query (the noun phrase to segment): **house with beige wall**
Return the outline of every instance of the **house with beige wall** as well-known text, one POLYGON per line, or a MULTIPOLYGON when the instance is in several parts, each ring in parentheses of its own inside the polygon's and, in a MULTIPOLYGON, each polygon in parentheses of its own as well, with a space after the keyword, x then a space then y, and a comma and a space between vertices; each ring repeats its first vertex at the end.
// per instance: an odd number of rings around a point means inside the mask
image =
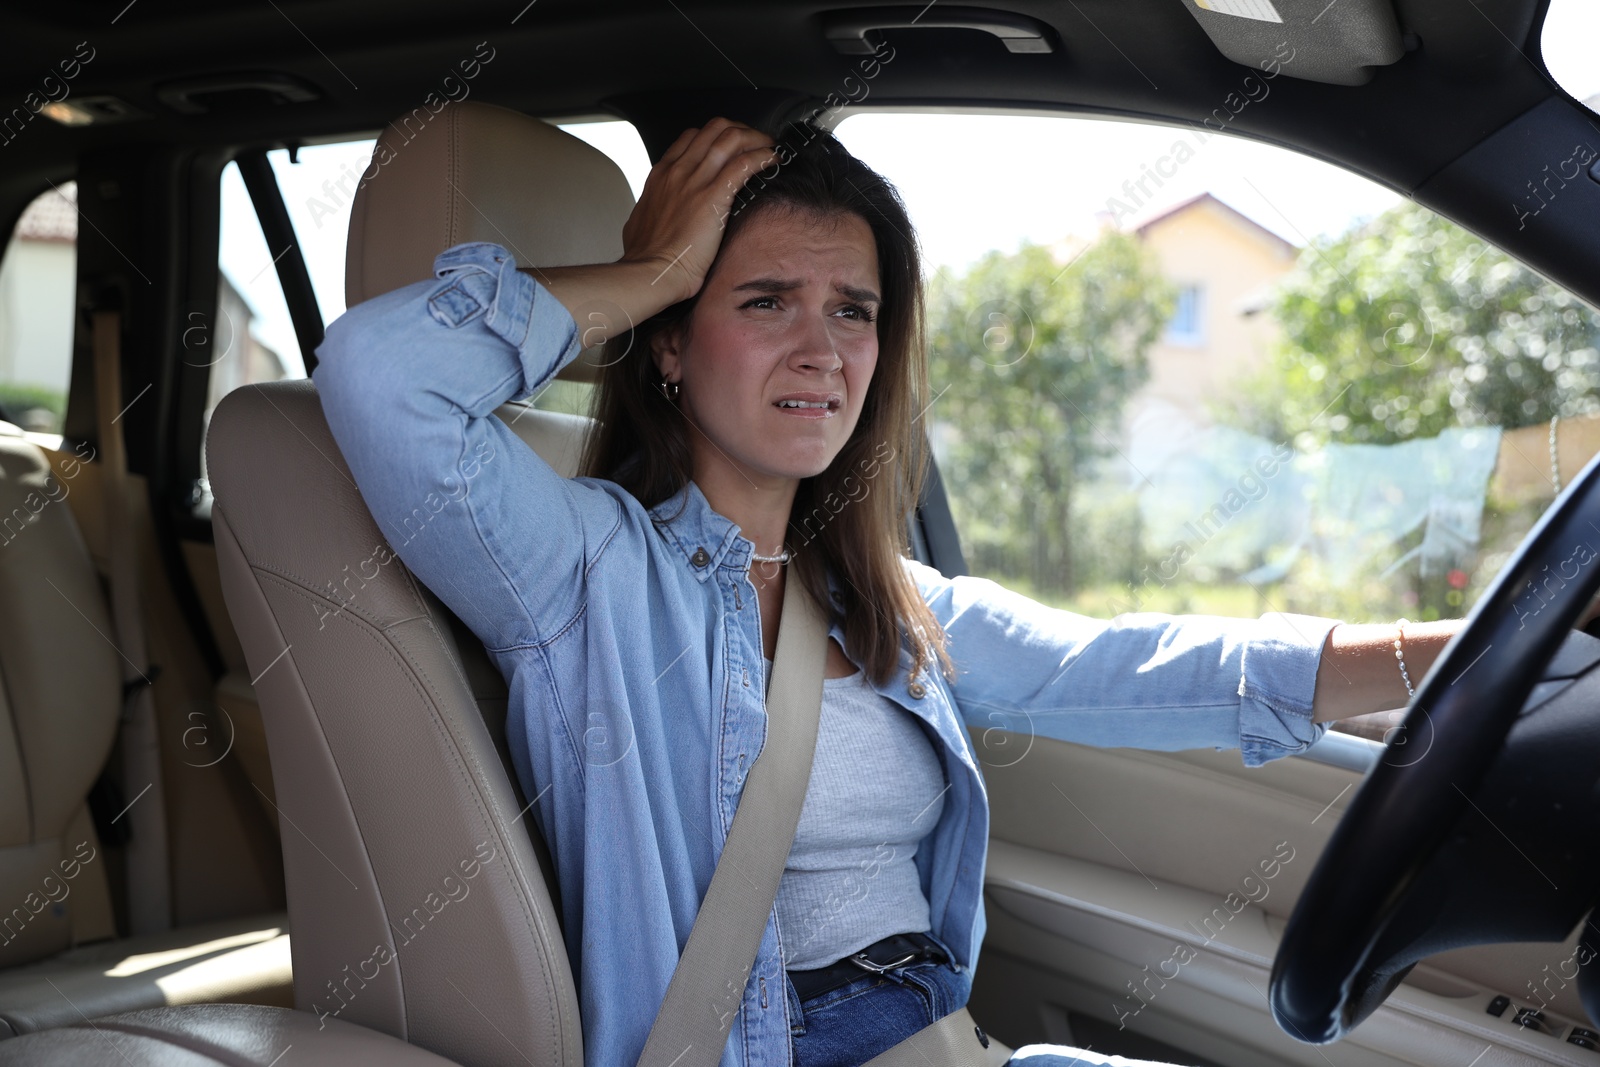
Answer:
POLYGON ((1265 366, 1278 332, 1267 308, 1273 285, 1295 264, 1298 248, 1207 192, 1166 210, 1137 226, 1134 231, 1154 254, 1163 274, 1178 292, 1177 309, 1164 335, 1149 352, 1150 378, 1129 402, 1123 422, 1134 439, 1160 427, 1170 434, 1176 424, 1204 425, 1211 421, 1209 410, 1241 377, 1265 366))
MULTIPOLYGON (((0 384, 34 388, 57 393, 64 404, 71 364, 75 289, 77 214, 75 183, 69 182, 36 198, 19 218, 0 258, 0 384)), ((38 409, 9 413, 28 423, 28 429, 55 430, 54 417, 38 409)))
MULTIPOLYGON (((64 399, 69 383, 73 348, 76 271, 77 202, 76 183, 70 181, 37 197, 22 213, 0 258, 0 393, 8 386, 50 390, 64 399)), ((252 333, 255 311, 225 272, 219 272, 216 325, 209 352, 214 352, 209 379, 208 412, 225 393, 246 383, 281 379, 288 374, 282 358, 252 333)), ((22 420, 28 429, 59 433, 53 416, 41 409, 5 412, 22 420)))

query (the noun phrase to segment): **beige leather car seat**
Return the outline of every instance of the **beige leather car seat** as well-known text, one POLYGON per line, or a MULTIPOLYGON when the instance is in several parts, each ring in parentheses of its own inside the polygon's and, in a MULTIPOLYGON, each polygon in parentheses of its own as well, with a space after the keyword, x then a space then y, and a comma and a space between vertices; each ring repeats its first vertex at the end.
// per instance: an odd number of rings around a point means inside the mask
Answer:
MULTIPOLYGON (((242 387, 219 404, 208 433, 215 538, 227 604, 257 684, 280 809, 298 1008, 370 1026, 469 1065, 582 1065, 576 989, 552 897, 504 744, 505 685, 477 642, 389 552, 327 428, 312 384, 300 380, 242 387)), ((394 124, 383 133, 352 211, 347 272, 348 305, 430 276, 434 255, 463 240, 494 240, 525 266, 615 260, 632 197, 623 176, 604 155, 552 126, 505 109, 467 102, 449 106, 418 133, 394 124)), ((585 421, 509 406, 500 416, 564 473, 572 473, 585 421)))
POLYGON ((81 1067, 90 1063, 114 1067, 450 1067, 449 1060, 363 1028, 286 1009, 242 1004, 217 1004, 191 1007, 149 1009, 92 1019, 74 1019, 73 1024, 0 1043, 0 1067, 81 1067))
POLYGON ((113 749, 122 705, 121 672, 106 595, 68 499, 80 459, 59 452, 57 470, 44 450, 15 426, 0 422, 0 910, 0 1039, 79 1022, 85 1015, 232 998, 271 1002, 287 994, 289 971, 285 916, 278 912, 117 940, 112 920, 106 849, 97 836, 85 799, 113 749))
POLYGON ((117 731, 122 673, 116 649, 95 637, 91 627, 111 633, 109 611, 93 563, 63 492, 70 485, 55 475, 44 452, 10 424, 0 423, 0 692, 0 909, 0 969, 55 956, 78 941, 108 936, 104 918, 94 914, 96 897, 104 898, 105 865, 86 805, 87 794, 107 761, 117 731))

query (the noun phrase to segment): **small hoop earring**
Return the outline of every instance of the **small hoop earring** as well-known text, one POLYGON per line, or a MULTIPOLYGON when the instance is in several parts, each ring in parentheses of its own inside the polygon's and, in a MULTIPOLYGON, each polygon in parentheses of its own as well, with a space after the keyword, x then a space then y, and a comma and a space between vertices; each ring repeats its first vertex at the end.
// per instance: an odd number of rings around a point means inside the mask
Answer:
POLYGON ((677 399, 681 391, 679 383, 669 381, 665 376, 660 384, 660 388, 663 394, 669 401, 677 399))

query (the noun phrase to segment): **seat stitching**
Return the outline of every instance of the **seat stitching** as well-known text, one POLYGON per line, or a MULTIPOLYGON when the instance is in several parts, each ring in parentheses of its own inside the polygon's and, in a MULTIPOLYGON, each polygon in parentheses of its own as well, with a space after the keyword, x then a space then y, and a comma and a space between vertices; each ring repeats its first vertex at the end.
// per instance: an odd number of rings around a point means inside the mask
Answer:
MULTIPOLYGON (((354 601, 346 602, 328 594, 314 584, 310 578, 276 564, 252 561, 250 563, 252 570, 268 573, 325 602, 338 605, 341 610, 335 614, 355 613, 378 629, 426 616, 426 606, 417 598, 416 613, 386 622, 380 619, 354 601)), ((399 556, 395 553, 394 558, 399 561, 399 556)), ((407 578, 412 577, 406 569, 407 578)))
MULTIPOLYGON (((501 845, 511 852, 505 833, 478 785, 472 778, 457 740, 448 729, 437 709, 441 702, 418 684, 417 674, 427 675, 419 667, 402 655, 390 635, 376 627, 357 625, 356 631, 369 639, 385 654, 401 668, 406 679, 421 700, 427 705, 429 722, 446 742, 455 759, 455 769, 469 788, 467 792, 484 823, 499 836, 501 845)), ((540 920, 537 909, 532 907, 532 895, 524 877, 520 877, 515 865, 507 865, 519 890, 519 899, 528 931, 547 951, 536 954, 543 979, 548 989, 557 994, 564 985, 548 964, 548 951, 553 942, 540 920)), ((563 1033, 553 1016, 557 996, 552 996, 546 1009, 551 1031, 559 1034, 563 1033)), ((306 591, 279 578, 279 584, 292 594, 305 597, 306 591)), ((564 939, 560 943, 561 951, 566 952, 564 939)), ((397 967, 396 972, 398 978, 402 969, 397 967)), ((377 873, 375 867, 373 873, 376 879, 377 873)), ((563 722, 563 733, 567 732, 563 722)), ((367 844, 363 838, 363 849, 367 844)), ((401 992, 404 998, 403 984, 401 992)))
MULTIPOLYGON (((368 638, 403 669, 404 675, 416 694, 433 713, 428 716, 431 725, 449 743, 448 747, 456 757, 456 769, 469 787, 467 791, 485 824, 497 833, 502 847, 511 852, 504 833, 467 769, 467 764, 455 739, 444 726, 443 717, 437 711, 438 701, 418 684, 416 674, 423 673, 420 667, 402 656, 389 635, 376 627, 357 626, 356 630, 368 638)), ((518 879, 513 872, 513 883, 519 883, 520 899, 529 933, 548 950, 552 942, 539 919, 537 909, 531 907, 531 893, 525 879, 518 879)), ((545 986, 557 995, 564 984, 547 964, 545 953, 537 953, 545 986)), ((563 1032, 553 1018, 555 995, 546 1009, 551 1031, 559 1034, 563 1032)), ((289 592, 304 597, 306 591, 279 579, 280 584, 289 592)), ((402 1003, 406 1001, 401 968, 397 966, 396 975, 401 982, 402 1003)), ((363 848, 369 852, 363 832, 363 848)), ((515 873, 515 865, 508 865, 509 869, 515 873)), ((377 871, 373 867, 373 877, 377 879, 377 871)), ((389 909, 385 903, 385 920, 389 909)), ((565 944, 562 940, 561 949, 565 953, 565 944)), ((394 957, 399 961, 399 954, 397 950, 394 957)), ((354 804, 350 807, 354 818, 354 804)))
MULTIPOLYGON (((318 734, 338 777, 338 786, 348 799, 350 793, 345 783, 345 774, 336 755, 320 716, 313 713, 312 718, 318 734)), ((351 803, 350 814, 357 827, 363 857, 368 873, 375 885, 379 880, 365 833, 361 826, 361 820, 351 803)), ((286 666, 297 681, 307 704, 314 708, 303 675, 295 666, 293 656, 286 656, 286 666)), ((281 626, 278 621, 277 613, 266 599, 265 589, 260 589, 263 603, 271 616, 275 634, 288 645, 281 626)), ((297 595, 305 596, 305 591, 298 586, 270 572, 265 576, 270 580, 275 579, 279 586, 297 595)), ((394 971, 402 1002, 404 1003, 404 979, 398 966, 394 971)), ((246 560, 253 573, 258 573, 258 568, 246 560)), ((258 588, 263 584, 258 576, 258 588)), ((237 534, 233 538, 238 545, 237 534)), ((244 554, 241 544, 239 553, 244 554)), ((406 1022, 402 1019, 403 1028, 406 1022)))

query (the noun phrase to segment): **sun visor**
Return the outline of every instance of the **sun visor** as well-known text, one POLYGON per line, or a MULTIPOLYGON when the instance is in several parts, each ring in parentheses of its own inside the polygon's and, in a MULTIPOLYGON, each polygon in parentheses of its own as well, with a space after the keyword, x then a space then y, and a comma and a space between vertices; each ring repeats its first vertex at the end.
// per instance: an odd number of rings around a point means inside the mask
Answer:
POLYGON ((1395 63, 1407 51, 1390 0, 1182 0, 1221 53, 1237 63, 1303 79, 1342 85, 1359 85, 1369 81, 1376 67, 1395 63))

